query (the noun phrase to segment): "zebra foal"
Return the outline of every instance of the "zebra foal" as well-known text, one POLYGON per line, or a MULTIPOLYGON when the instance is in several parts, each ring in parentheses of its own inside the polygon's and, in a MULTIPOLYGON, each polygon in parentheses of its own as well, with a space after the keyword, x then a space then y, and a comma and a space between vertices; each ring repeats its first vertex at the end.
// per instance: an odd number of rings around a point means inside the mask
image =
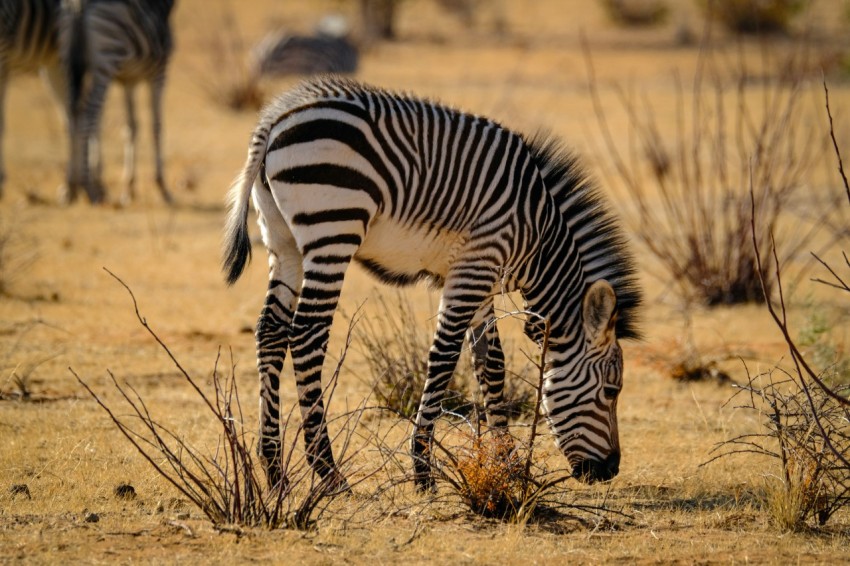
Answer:
POLYGON ((34 72, 43 68, 56 96, 64 102, 66 91, 66 79, 59 55, 59 29, 63 12, 62 0, 0 0, 0 196, 2 196, 5 174, 2 146, 5 121, 5 93, 11 74, 23 72, 34 72))
POLYGON ((156 183, 165 202, 171 204, 172 197, 165 183, 161 140, 162 118, 162 97, 168 63, 173 47, 169 18, 175 0, 79 0, 70 29, 67 50, 69 81, 70 134, 71 156, 68 167, 65 199, 70 202, 76 199, 81 187, 92 203, 98 203, 106 199, 101 177, 99 151, 101 118, 107 89, 113 80, 122 84, 127 121, 125 145, 124 182, 125 186, 124 201, 131 201, 135 196, 135 155, 137 128, 134 94, 135 88, 139 83, 147 83, 150 91, 156 183))
MULTIPOLYGON (((260 453, 271 486, 282 481, 279 381, 287 349, 291 350, 308 458, 314 469, 331 484, 343 488, 347 485, 335 466, 324 415, 321 374, 329 332, 347 268, 355 260, 385 282, 402 285, 426 280, 443 287, 435 336, 429 353, 428 370, 411 441, 415 482, 420 489, 432 485, 429 462, 434 423, 466 335, 470 338, 477 378, 484 394, 488 425, 504 428, 508 421, 501 407, 505 361, 495 325, 493 298, 501 292, 519 290, 528 310, 549 321, 550 333, 543 392, 545 412, 559 446, 572 466, 574 476, 585 481, 608 480, 618 473, 620 456, 616 409, 622 382, 623 361, 618 339, 637 337, 635 319, 640 297, 625 240, 592 184, 583 175, 574 158, 553 141, 528 140, 490 120, 409 96, 399 95, 338 78, 308 81, 266 106, 251 139, 246 165, 231 189, 222 265, 229 283, 237 281, 251 254, 247 223, 249 197, 253 196, 263 240, 269 252, 269 285, 256 333, 260 391, 260 453)), ((539 343, 542 338, 540 319, 529 317, 525 334, 539 343)))

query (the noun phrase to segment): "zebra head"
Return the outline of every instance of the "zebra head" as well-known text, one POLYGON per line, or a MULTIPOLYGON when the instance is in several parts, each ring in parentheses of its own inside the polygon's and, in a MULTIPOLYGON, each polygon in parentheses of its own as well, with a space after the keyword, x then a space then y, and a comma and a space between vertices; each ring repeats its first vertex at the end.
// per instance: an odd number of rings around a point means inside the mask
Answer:
POLYGON ((591 284, 583 297, 581 330, 577 338, 560 345, 556 336, 550 350, 544 388, 544 406, 558 446, 570 462, 573 477, 588 483, 611 480, 619 471, 620 453, 616 412, 618 396, 622 386, 623 357, 616 335, 617 298, 612 286, 603 279, 591 284))

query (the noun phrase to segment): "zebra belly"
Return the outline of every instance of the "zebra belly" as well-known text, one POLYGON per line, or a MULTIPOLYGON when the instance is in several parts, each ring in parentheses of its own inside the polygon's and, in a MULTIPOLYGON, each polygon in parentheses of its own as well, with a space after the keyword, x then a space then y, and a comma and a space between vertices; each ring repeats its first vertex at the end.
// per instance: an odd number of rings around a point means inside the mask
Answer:
POLYGON ((404 225, 394 220, 379 217, 374 220, 370 226, 366 237, 355 255, 355 259, 375 276, 387 283, 397 285, 409 285, 425 279, 437 286, 442 285, 459 251, 467 240, 467 235, 459 232, 422 227, 413 227, 404 225))

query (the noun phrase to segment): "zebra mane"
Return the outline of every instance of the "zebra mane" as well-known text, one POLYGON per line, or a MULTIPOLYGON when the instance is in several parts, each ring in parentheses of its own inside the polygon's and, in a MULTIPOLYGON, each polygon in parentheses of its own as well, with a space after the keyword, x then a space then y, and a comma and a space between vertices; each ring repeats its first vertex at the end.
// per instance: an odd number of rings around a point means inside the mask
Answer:
POLYGON ((571 237, 575 240, 585 271, 590 271, 588 284, 595 280, 605 279, 613 286, 617 298, 618 314, 616 332, 618 338, 637 339, 641 337, 638 327, 638 308, 643 301, 637 280, 635 261, 627 245, 627 238, 618 220, 610 210, 605 198, 595 183, 582 167, 576 154, 569 150, 559 138, 543 133, 538 134, 525 140, 537 162, 547 187, 568 226, 571 237))

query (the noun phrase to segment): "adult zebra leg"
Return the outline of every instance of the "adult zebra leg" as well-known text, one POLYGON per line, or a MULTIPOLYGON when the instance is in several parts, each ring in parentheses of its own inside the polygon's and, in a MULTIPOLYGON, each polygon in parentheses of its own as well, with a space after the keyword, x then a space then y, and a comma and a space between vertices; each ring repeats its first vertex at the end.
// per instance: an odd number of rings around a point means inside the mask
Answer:
POLYGON ((152 133, 154 150, 156 182, 159 190, 166 204, 173 205, 173 198, 166 185, 165 181, 163 160, 162 155, 162 96, 165 80, 164 72, 153 78, 150 82, 150 92, 152 123, 152 133))
POLYGON ((483 402, 488 426, 497 429, 506 429, 508 420, 504 399, 505 359, 495 321, 494 314, 490 303, 485 321, 475 328, 469 330, 467 336, 472 356, 473 368, 483 402))
POLYGON ((75 161, 72 165, 72 178, 68 180, 73 198, 77 186, 82 185, 91 203, 102 203, 105 198, 105 191, 101 179, 100 130, 103 108, 110 77, 101 72, 92 71, 92 82, 84 98, 81 102, 75 122, 73 138, 75 161))
POLYGON ((126 116, 126 124, 124 132, 125 151, 124 158, 124 194, 122 198, 122 203, 128 204, 135 199, 136 167, 136 153, 137 123, 134 98, 134 85, 128 83, 124 85, 124 96, 126 116))
POLYGON ((3 189, 5 178, 4 160, 3 151, 4 133, 5 99, 6 89, 8 78, 8 72, 5 63, 0 60, 0 199, 3 195, 3 189))
POLYGON ((479 258, 478 263, 462 263, 452 269, 448 276, 441 301, 435 338, 429 352, 428 372, 415 422, 411 443, 415 482, 418 489, 425 490, 433 487, 434 481, 430 474, 430 456, 433 440, 434 423, 441 413, 441 403, 462 349, 464 337, 476 314, 488 298, 497 280, 495 265, 482 264, 479 258))

